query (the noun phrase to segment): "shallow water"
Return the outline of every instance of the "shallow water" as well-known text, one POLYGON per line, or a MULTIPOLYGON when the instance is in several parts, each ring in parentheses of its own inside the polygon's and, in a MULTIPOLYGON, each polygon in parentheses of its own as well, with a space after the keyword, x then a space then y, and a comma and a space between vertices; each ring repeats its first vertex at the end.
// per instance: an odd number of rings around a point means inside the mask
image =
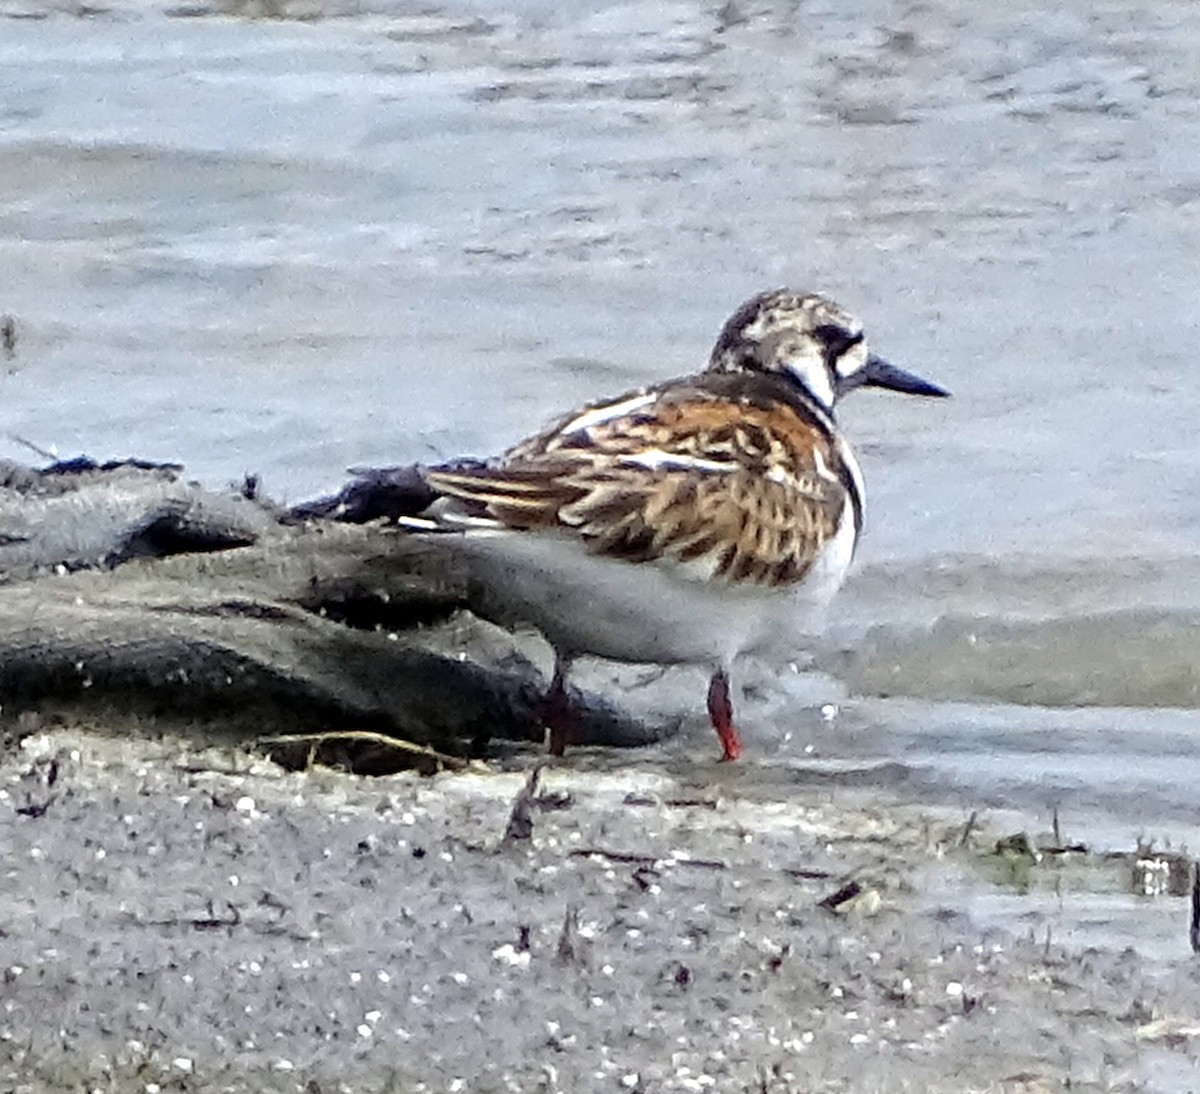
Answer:
POLYGON ((29 457, 18 437, 56 453, 177 459, 213 485, 259 471, 268 491, 293 501, 341 483, 345 467, 494 452, 576 401, 699 367, 723 318, 751 292, 780 283, 824 288, 866 318, 876 349, 955 390, 947 404, 864 395, 846 405, 842 421, 860 450, 869 488, 868 536, 815 663, 829 675, 746 708, 764 763, 861 762, 951 808, 1006 810, 1048 825, 1050 810, 1097 845, 1130 847, 1137 837, 1194 843, 1200 599, 1200 390, 1193 380, 1200 309, 1200 9, 1190 0, 1032 5, 740 3, 409 4, 387 0, 75 4, 0 0, 0 215, 1 313, 14 317, 17 342, 3 378, 2 456, 29 457))

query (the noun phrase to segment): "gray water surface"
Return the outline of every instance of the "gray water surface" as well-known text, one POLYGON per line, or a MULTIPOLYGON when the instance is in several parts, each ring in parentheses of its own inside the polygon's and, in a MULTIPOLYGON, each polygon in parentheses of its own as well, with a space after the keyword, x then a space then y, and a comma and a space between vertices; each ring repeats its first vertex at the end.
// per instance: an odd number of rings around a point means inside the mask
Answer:
POLYGON ((1011 811, 1044 824, 1058 807, 1068 828, 1101 845, 1130 847, 1136 838, 1196 840, 1200 487, 1200 8, 1190 0, 994 4, 924 3, 411 3, 371 0, 77 4, 0 0, 0 312, 14 317, 18 344, 2 378, 1 456, 29 458, 18 437, 56 453, 177 460, 213 486, 259 471, 268 492, 293 501, 341 484, 347 467, 495 452, 574 403, 701 366, 724 317, 749 294, 779 284, 825 289, 863 317, 878 351, 954 389, 945 404, 862 394, 842 412, 869 482, 868 533, 816 664, 827 674, 794 690, 787 674, 751 691, 746 733, 764 766, 844 761, 886 765, 937 805, 1011 811))

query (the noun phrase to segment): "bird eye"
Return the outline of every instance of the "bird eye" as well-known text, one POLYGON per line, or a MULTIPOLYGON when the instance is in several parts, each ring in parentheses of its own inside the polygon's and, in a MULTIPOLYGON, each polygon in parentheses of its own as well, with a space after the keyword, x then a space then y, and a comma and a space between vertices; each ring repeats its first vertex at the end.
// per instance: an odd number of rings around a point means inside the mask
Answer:
POLYGON ((862 332, 852 333, 839 326, 831 324, 825 324, 814 328, 814 336, 824 345, 828 361, 832 365, 850 349, 863 341, 864 337, 862 332))

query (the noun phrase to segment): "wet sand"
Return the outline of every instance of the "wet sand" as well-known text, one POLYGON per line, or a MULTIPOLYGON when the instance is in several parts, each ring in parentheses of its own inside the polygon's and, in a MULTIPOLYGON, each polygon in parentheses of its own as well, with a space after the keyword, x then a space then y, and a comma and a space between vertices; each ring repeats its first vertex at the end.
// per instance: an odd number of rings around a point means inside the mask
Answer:
MULTIPOLYGON (((529 748, 461 774, 365 779, 319 769, 291 774, 241 749, 200 749, 177 737, 125 740, 89 729, 55 727, 10 748, 0 771, 0 832, 5 882, 0 910, 0 1089, 16 1091, 522 1091, 1109 1090, 1182 1089, 1200 996, 1186 976, 1151 972, 1135 953, 1070 952, 1049 939, 983 930, 963 909, 927 899, 946 874, 968 870, 979 851, 961 848, 962 818, 935 815, 838 775, 716 767, 698 739, 677 753, 575 751, 546 766, 525 825, 506 836, 514 804, 542 755, 529 748)), ((981 825, 971 843, 995 842, 981 825)))

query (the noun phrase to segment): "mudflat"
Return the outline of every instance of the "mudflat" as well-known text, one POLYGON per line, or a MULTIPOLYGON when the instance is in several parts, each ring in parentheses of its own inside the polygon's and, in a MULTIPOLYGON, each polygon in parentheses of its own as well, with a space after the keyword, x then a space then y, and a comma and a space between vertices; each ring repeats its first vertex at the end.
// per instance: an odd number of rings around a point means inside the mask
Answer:
POLYGON ((4 881, 0 904, 0 1089, 28 1094, 52 1091, 628 1091, 1180 1090, 1200 997, 1190 977, 1149 968, 1135 952, 1071 951, 1042 936, 982 929, 965 910, 930 900, 930 879, 967 868, 983 833, 963 843, 963 823, 838 776, 721 767, 682 750, 575 750, 551 764, 532 746, 457 773, 362 778, 320 768, 289 773, 250 752, 177 737, 119 736, 112 727, 65 725, 9 740, 0 771, 0 836, 4 881))

